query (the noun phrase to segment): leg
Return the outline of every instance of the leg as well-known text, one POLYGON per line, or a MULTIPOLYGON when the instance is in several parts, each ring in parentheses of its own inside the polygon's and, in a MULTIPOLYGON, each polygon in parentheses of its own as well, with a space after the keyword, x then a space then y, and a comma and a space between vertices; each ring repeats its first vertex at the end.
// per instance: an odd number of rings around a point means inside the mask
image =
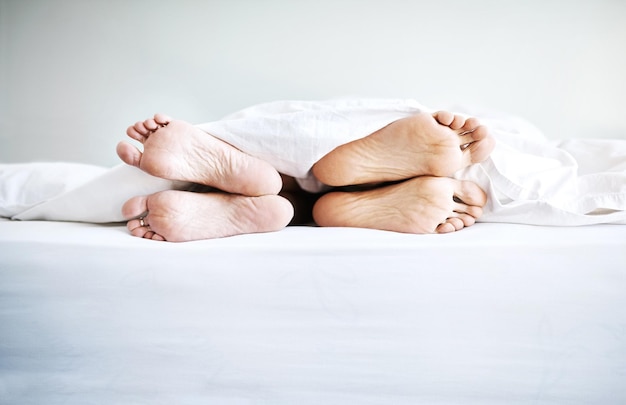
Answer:
POLYGON ((281 196, 287 199, 292 204, 294 211, 294 215, 289 225, 311 225, 313 222, 312 210, 315 203, 320 195, 318 194, 310 193, 300 188, 294 178, 281 174, 283 184, 283 188, 279 194, 281 196))
POLYGON ((293 208, 288 200, 276 195, 269 195, 254 197, 221 193, 199 193, 167 190, 149 196, 135 197, 123 204, 122 212, 126 218, 142 218, 129 220, 127 226, 133 236, 176 242, 217 238, 242 234, 277 231, 286 226, 293 216, 293 208))
POLYGON ((331 186, 341 186, 400 180, 426 175, 447 177, 463 167, 485 160, 494 148, 495 143, 485 127, 480 125, 475 118, 466 119, 461 116, 442 111, 434 114, 422 113, 396 121, 366 137, 341 146, 330 152, 314 165, 313 173, 322 182, 331 186))
POLYGON ((347 192, 331 192, 321 197, 314 206, 313 215, 318 225, 323 226, 369 228, 416 234, 452 232, 474 224, 476 219, 482 214, 482 208, 486 202, 486 195, 476 184, 455 179, 424 176, 387 186, 365 191, 347 192))
POLYGON ((127 135, 143 144, 143 153, 129 143, 121 142, 116 149, 121 159, 128 164, 138 167, 152 175, 172 180, 179 180, 208 185, 227 192, 251 196, 277 194, 282 186, 280 176, 270 164, 246 154, 186 122, 175 120, 160 113, 151 118, 128 127, 127 135))

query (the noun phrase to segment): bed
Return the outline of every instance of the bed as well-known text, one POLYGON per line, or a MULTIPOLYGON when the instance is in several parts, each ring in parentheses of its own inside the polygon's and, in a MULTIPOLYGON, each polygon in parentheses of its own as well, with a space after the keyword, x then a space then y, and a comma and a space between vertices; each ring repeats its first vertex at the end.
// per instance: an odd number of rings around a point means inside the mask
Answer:
MULTIPOLYGON (((523 2, 396 1, 374 2, 321 0, 317 2, 193 0, 152 5, 142 1, 102 2, 33 0, 0 2, 0 405, 179 404, 385 404, 626 404, 626 129, 623 118, 626 107, 626 31, 624 2, 527 1, 523 2), (363 229, 293 226, 277 232, 181 243, 164 243, 132 237, 121 220, 119 206, 128 197, 174 186, 169 183, 150 183, 121 167, 114 150, 128 125, 160 111, 193 123, 220 119, 242 108, 273 100, 328 100, 348 96, 415 98, 432 106, 500 120, 504 111, 525 117, 535 129, 505 113, 503 132, 523 127, 521 139, 559 145, 585 162, 583 196, 602 192, 594 172, 606 169, 623 177, 604 183, 609 191, 619 184, 616 200, 604 199, 599 211, 582 198, 567 216, 560 207, 538 204, 503 180, 496 184, 475 171, 467 174, 490 193, 489 211, 482 221, 460 232, 443 235, 413 235, 363 229), (40 161, 39 177, 13 177, 28 182, 28 198, 16 201, 26 186, 6 188, 4 164, 21 165, 15 173, 32 168, 40 161), (82 167, 58 165, 50 169, 51 162, 79 162, 82 167), (622 141, 621 154, 604 138, 622 141), (87 181, 95 176, 104 181, 91 188, 87 181), (120 175, 141 181, 119 182, 120 175), (16 205, 1 200, 9 194, 16 205), (586 145, 580 138, 598 140, 586 145)), ((320 156, 317 149, 281 141, 281 171, 301 163, 300 177, 320 156)), ((522 164, 521 183, 561 185, 564 178, 581 174, 573 164, 549 177, 536 166, 522 164)), ((360 137, 395 117, 369 113, 366 120, 357 118, 361 134, 337 129, 327 134, 360 137)), ((246 136, 226 141, 263 158, 267 142, 246 136)), ((206 128, 225 138, 233 131, 214 123, 206 128)), ((500 150, 493 162, 502 167, 514 160, 500 150)), ((235 130, 257 136, 259 125, 241 125, 235 130)))
POLYGON ((305 227, 289 227, 279 232, 175 244, 132 238, 121 223, 95 224, 50 221, 1 221, 0 235, 0 404, 178 403, 266 403, 270 404, 337 403, 451 404, 456 403, 625 403, 626 395, 626 225, 596 225, 576 228, 482 223, 461 232, 445 235, 409 235, 375 230, 305 227))
MULTIPOLYGON (((479 224, 448 235, 414 235, 354 228, 287 227, 281 231, 183 243, 160 242, 131 236, 122 220, 121 207, 129 198, 172 188, 188 188, 190 184, 156 178, 123 163, 112 168, 66 162, 0 164, 0 261, 0 396, 7 404, 164 403, 238 403, 299 404, 392 403, 396 404, 519 403, 622 403, 626 401, 626 209, 626 142, 619 140, 572 140, 555 143, 511 119, 489 125, 498 144, 487 161, 460 170, 454 177, 479 183, 489 197, 479 224)), ((347 128, 380 110, 378 126, 416 110, 404 102, 371 101, 293 102, 270 103, 208 125, 212 134, 232 134, 229 140, 251 154, 265 145, 281 145, 281 150, 267 150, 267 160, 292 175, 309 173, 310 163, 320 151, 303 147, 303 140, 322 146, 312 128, 332 133, 353 133, 349 131, 325 131, 337 115, 347 128), (286 133, 302 134, 280 142, 286 133)))

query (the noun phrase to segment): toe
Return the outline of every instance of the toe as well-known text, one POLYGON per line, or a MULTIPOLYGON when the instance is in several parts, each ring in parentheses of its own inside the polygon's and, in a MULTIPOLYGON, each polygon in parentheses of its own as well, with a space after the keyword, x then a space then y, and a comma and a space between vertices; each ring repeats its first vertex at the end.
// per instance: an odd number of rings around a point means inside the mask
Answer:
POLYGON ((147 198, 143 197, 134 197, 125 203, 122 208, 122 212, 125 218, 130 218, 135 217, 127 222, 127 228, 133 236, 148 239, 154 239, 156 234, 150 227, 149 221, 146 214, 147 208, 147 198))
POLYGON ((153 132, 156 130, 161 127, 153 118, 148 118, 150 119, 146 119, 143 123, 143 125, 149 132, 153 132))
POLYGON ((151 133, 150 129, 145 126, 145 121, 138 121, 140 122, 136 122, 133 126, 128 129, 127 133, 131 131, 133 131, 145 138, 146 137, 151 133))
POLYGON ((453 122, 456 116, 452 113, 447 111, 438 111, 433 114, 433 116, 441 125, 450 126, 453 122))
POLYGON ((127 222, 127 228, 131 231, 132 231, 138 228, 145 227, 146 227, 145 223, 145 219, 143 223, 142 223, 140 219, 132 219, 127 222))
POLYGON ((130 126, 129 128, 128 126, 126 133, 129 137, 142 143, 145 142, 146 138, 147 138, 148 132, 142 130, 141 132, 136 129, 135 126, 130 126))
POLYGON ((465 225, 461 218, 455 217, 450 217, 452 218, 448 218, 445 222, 452 225, 454 227, 455 231, 458 231, 464 228, 465 225))
POLYGON ((470 132, 474 130, 478 127, 480 126, 480 122, 477 118, 473 117, 466 119, 463 125, 460 129, 465 132, 470 132))
POLYGON ((487 200, 487 196, 485 192, 476 184, 472 182, 468 181, 459 181, 455 183, 454 196, 456 200, 460 200, 456 202, 461 204, 475 207, 483 207, 487 200))
POLYGON ((464 127, 466 123, 466 119, 462 115, 456 114, 446 111, 439 111, 433 114, 433 115, 437 121, 442 125, 447 126, 456 131, 457 130, 468 131, 464 127))
POLYGON ((165 126, 169 124, 172 120, 172 118, 166 114, 158 113, 154 115, 154 121, 160 126, 165 126))
POLYGON ((130 231, 131 235, 137 237, 142 238, 146 237, 146 234, 151 231, 146 227, 139 227, 131 230, 130 231))
POLYGON ((138 196, 132 198, 125 202, 122 208, 122 213, 123 217, 128 219, 137 218, 147 213, 148 211, 148 198, 145 196, 138 196))
POLYGON ((448 222, 444 222, 437 227, 435 231, 437 233, 442 233, 440 234, 455 232, 455 226, 448 222))
POLYGON ((467 165, 482 162, 488 158, 495 146, 495 142, 494 138, 490 136, 488 129, 485 126, 479 125, 472 130, 461 133, 459 137, 461 148, 464 154, 464 159, 467 165))
POLYGON ((150 228, 144 224, 142 224, 139 219, 134 219, 127 222, 127 228, 133 236, 142 238, 145 237, 148 232, 151 232, 150 228))
POLYGON ((465 122, 465 118, 463 116, 455 114, 453 119, 451 123, 448 125, 451 129, 455 130, 459 130, 460 129, 464 126, 465 122))
POLYGON ((479 163, 485 161, 489 156, 495 147, 495 139, 489 135, 489 134, 485 126, 479 126, 472 134, 473 142, 468 145, 464 152, 469 154, 471 163, 479 163))
POLYGON ((460 218, 464 224, 466 220, 469 226, 473 224, 477 218, 481 217, 483 211, 481 207, 475 206, 459 203, 455 203, 453 217, 460 218), (470 220, 468 217, 474 218, 474 220, 470 220))
POLYGON ((483 125, 479 125, 473 130, 472 130, 469 134, 474 141, 479 141, 485 139, 489 137, 489 132, 487 127, 483 125))
POLYGON ((147 231, 143 236, 143 238, 149 239, 153 239, 156 234, 151 230, 147 230, 147 231))
POLYGON ((142 155, 141 151, 132 145, 125 142, 119 142, 116 148, 116 151, 121 160, 127 164, 132 166, 139 167, 142 155))
MULTIPOLYGON (((467 213, 455 213, 456 217, 455 218, 461 221, 463 225, 463 227, 468 227, 472 225, 476 222, 476 218, 480 217, 480 213, 481 215, 483 210, 480 209, 476 210, 471 210, 477 216, 472 216, 471 214, 467 213)), ((473 208, 478 208, 476 207, 470 207, 473 208)))

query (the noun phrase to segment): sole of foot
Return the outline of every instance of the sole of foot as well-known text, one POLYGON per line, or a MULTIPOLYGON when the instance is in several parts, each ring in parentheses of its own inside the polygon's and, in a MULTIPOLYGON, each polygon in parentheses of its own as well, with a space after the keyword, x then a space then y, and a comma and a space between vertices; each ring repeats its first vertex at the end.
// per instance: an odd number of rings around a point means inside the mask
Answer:
POLYGON ((280 175, 269 163, 246 154, 227 143, 222 141, 184 121, 175 120, 166 115, 157 114, 152 118, 142 121, 128 128, 127 133, 129 137, 138 141, 143 145, 143 151, 126 142, 120 142, 117 147, 118 156, 126 163, 137 167, 154 176, 169 179, 197 183, 213 187, 226 192, 250 196, 278 194, 282 186, 280 175))
POLYGON ((365 191, 347 192, 331 192, 321 197, 317 202, 313 211, 315 221, 319 226, 368 228, 415 234, 446 233, 457 231, 472 225, 482 214, 482 208, 486 202, 486 194, 475 183, 448 178, 424 176, 412 179, 396 184, 365 191))
POLYGON ((476 118, 465 118, 460 115, 444 111, 433 113, 421 113, 395 121, 371 135, 340 146, 322 158, 313 166, 313 173, 322 183, 332 186, 342 186, 404 180, 423 175, 449 177, 460 169, 487 159, 496 144, 486 127, 481 125, 476 118))
POLYGON ((169 190, 146 196, 134 197, 125 203, 122 209, 123 216, 130 219, 126 225, 133 236, 157 240, 177 242, 218 238, 243 234, 269 232, 277 231, 287 226, 293 216, 293 208, 289 201, 277 195, 267 195, 253 197, 221 193, 201 193, 169 190))

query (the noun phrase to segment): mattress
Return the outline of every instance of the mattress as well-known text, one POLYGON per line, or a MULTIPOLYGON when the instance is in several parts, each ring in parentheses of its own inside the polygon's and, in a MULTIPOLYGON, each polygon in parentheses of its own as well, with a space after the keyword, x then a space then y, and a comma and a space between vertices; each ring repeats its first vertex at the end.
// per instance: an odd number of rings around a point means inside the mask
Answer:
POLYGON ((209 404, 501 404, 626 403, 626 225, 559 227, 484 223, 447 235, 410 235, 374 230, 343 228, 289 227, 279 232, 174 244, 131 237, 123 224, 0 220, 0 404, 209 404))

